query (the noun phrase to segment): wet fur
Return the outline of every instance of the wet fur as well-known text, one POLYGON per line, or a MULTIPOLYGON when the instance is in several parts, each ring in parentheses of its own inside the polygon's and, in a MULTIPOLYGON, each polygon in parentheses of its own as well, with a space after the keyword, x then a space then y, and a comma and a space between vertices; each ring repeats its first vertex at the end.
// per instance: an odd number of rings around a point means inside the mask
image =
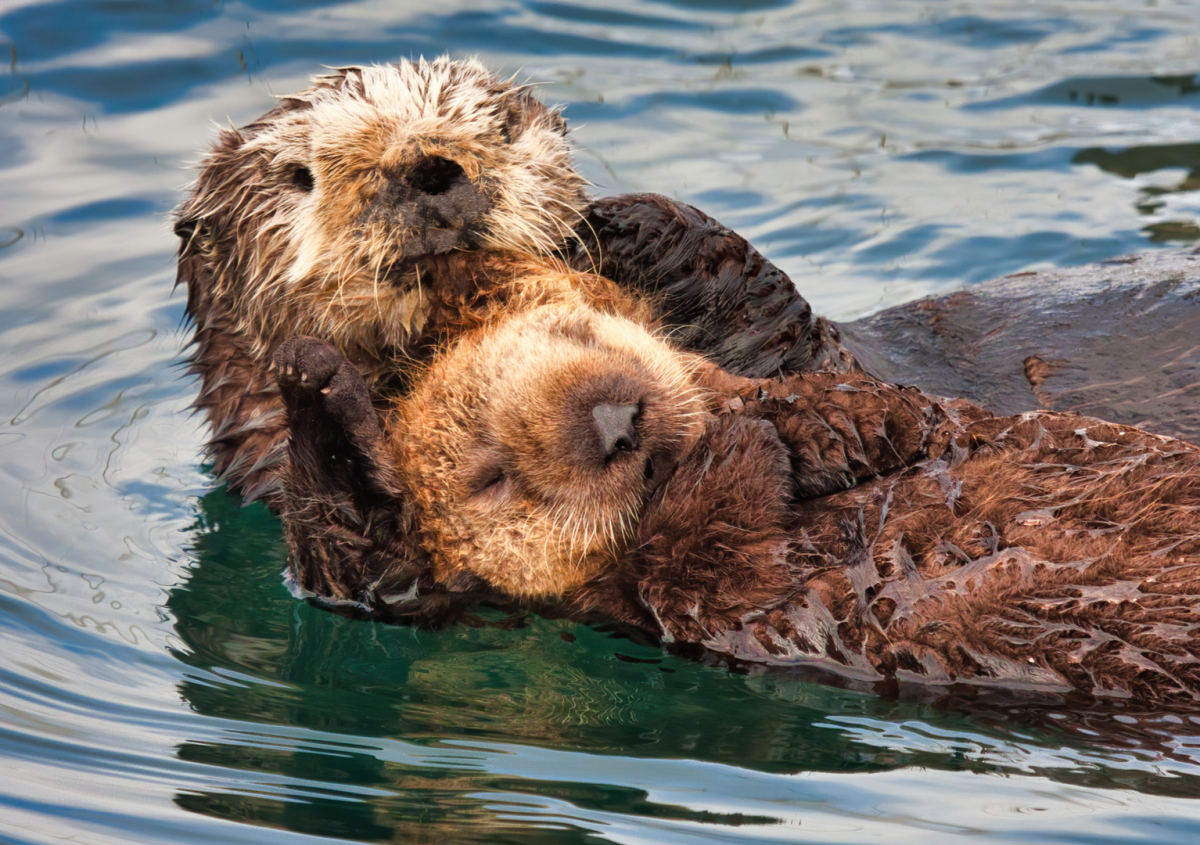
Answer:
MULTIPOLYGON (((839 473, 854 486, 824 495, 819 487, 793 493, 785 519, 765 492, 757 506, 712 513, 711 496, 720 496, 732 480, 693 454, 682 466, 644 521, 628 570, 642 583, 673 587, 651 604, 654 628, 666 638, 687 641, 742 660, 780 665, 817 663, 859 679, 883 683, 978 684, 1012 690, 1073 691, 1143 703, 1194 706, 1200 701, 1200 448, 1133 429, 1073 415, 1032 411, 1015 417, 998 417, 860 376, 817 375, 760 385, 741 410, 715 421, 707 447, 714 456, 748 449, 745 440, 783 443, 792 461, 779 482, 806 483, 812 478, 811 446, 842 426, 837 439, 846 452, 822 450, 818 466, 834 491, 839 473), (741 576, 754 585, 791 579, 791 584, 740 616, 742 592, 694 573, 721 570, 679 541, 729 521, 742 533, 776 531, 770 553, 757 555, 741 576), (894 431, 921 432, 925 442, 900 445, 894 431), (901 462, 870 458, 872 443, 901 462), (675 572, 693 573, 685 590, 675 572), (771 425, 746 429, 747 418, 771 425)), ((603 583, 569 600, 608 614, 629 616, 640 609, 624 600, 613 603, 603 583)), ((726 548, 744 558, 745 546, 736 533, 706 539, 698 548, 726 548)), ((770 467, 742 463, 735 472, 771 477, 770 467)))
MULTIPOLYGON (((181 239, 179 280, 188 286, 188 310, 196 324, 194 366, 202 380, 197 404, 213 421, 212 449, 219 473, 246 496, 282 504, 301 589, 373 615, 406 615, 419 594, 421 614, 442 600, 450 614, 460 595, 477 596, 495 588, 469 567, 432 567, 428 549, 409 542, 423 523, 405 481, 387 461, 382 430, 366 409, 382 412, 397 402, 422 357, 446 338, 542 300, 542 291, 509 304, 513 281, 552 258, 610 276, 618 290, 596 283, 597 304, 640 293, 682 348, 707 351, 732 371, 754 376, 819 366, 854 367, 833 326, 815 318, 785 278, 742 240, 696 211, 656 196, 586 202, 565 158, 560 118, 517 87, 493 79, 478 64, 443 61, 337 71, 240 130, 221 133, 175 223, 181 239), (457 184, 469 222, 448 230, 387 226, 379 204, 411 199, 378 175, 423 169, 430 158, 452 160, 473 180, 457 184), (536 180, 544 163, 556 201, 525 204, 502 202, 501 191, 536 180), (283 342, 297 332, 313 332, 336 343, 334 354, 307 359, 311 341, 283 342), (281 377, 291 428, 270 365, 273 357, 309 373, 309 381, 281 377), (463 135, 400 139, 428 111, 441 136, 448 124, 463 135), (510 159, 502 148, 524 133, 539 141, 510 159), (494 227, 484 215, 516 211, 494 227)), ((843 508, 827 533, 829 594, 853 610, 831 627, 805 593, 788 593, 798 582, 792 532, 771 499, 802 501, 880 472, 905 482, 896 489, 920 504, 917 468, 931 472, 928 433, 943 430, 928 420, 883 430, 851 413, 808 429, 817 439, 784 436, 798 412, 795 399, 771 418, 745 416, 756 404, 749 393, 713 417, 741 422, 704 432, 708 458, 691 466, 699 496, 644 507, 638 527, 654 526, 662 560, 620 558, 620 585, 568 586, 568 609, 626 616, 659 635, 695 638, 716 650, 774 661, 832 661, 867 678, 969 679, 980 684, 1016 676, 1035 686, 1086 686, 1072 661, 1015 672, 1010 654, 994 666, 940 641, 909 636, 905 649, 881 645, 873 629, 893 624, 878 584, 846 561, 876 560, 871 519, 886 527, 901 510, 858 499, 874 482, 820 501, 843 508), (832 443, 883 444, 906 461, 856 474, 851 451, 817 452, 798 470, 795 456, 833 431, 832 443), (825 631, 824 652, 792 637, 791 630, 825 631), (733 483, 743 465, 758 467, 762 488, 733 483), (921 433, 918 451, 894 448, 905 431, 921 433), (746 606, 770 611, 772 621, 739 620, 746 606), (729 543, 696 530, 719 530, 732 529, 729 543), (766 564, 748 578, 745 559, 766 564), (775 474, 786 451, 791 475, 775 474), (774 426, 779 442, 764 437, 764 424, 774 426)), ((1115 604, 1118 628, 1081 662, 1098 692, 1153 699, 1163 658, 1119 616, 1142 599, 1098 600, 1084 589, 1082 605, 1115 604)), ((710 373, 712 395, 738 398, 732 377, 710 373)), ((1093 610, 1053 648, 1088 639, 1093 610)), ((1191 563, 1176 571, 1175 593, 1190 596, 1191 563)), ((968 480, 953 466, 935 477, 949 490, 968 480)), ((1136 457, 1121 477, 1134 478, 1151 460, 1123 442, 1136 457)), ((1019 473, 995 490, 1020 494, 1029 482, 1019 473)), ((1191 496, 1188 485, 1166 483, 1148 488, 1191 496)), ((933 536, 950 530, 936 519, 919 525, 933 536)), ((1000 594, 995 607, 1010 607, 1013 594, 1000 594)), ((965 441, 971 473, 981 468, 965 441)), ((1063 542, 1082 543, 1075 527, 1063 542)), ((1185 676, 1185 660, 1167 672, 1185 676)))
POLYGON ((614 563, 634 532, 646 494, 674 464, 696 435, 704 404, 691 382, 701 359, 675 352, 640 323, 620 313, 602 313, 579 293, 583 285, 567 279, 562 297, 526 310, 514 320, 510 311, 460 339, 451 356, 439 356, 389 420, 386 465, 400 467, 415 516, 415 536, 437 582, 451 584, 467 574, 512 597, 542 597, 582 583, 614 563), (639 453, 618 452, 607 458, 589 439, 594 405, 642 403, 639 453))
MULTIPOLYGON (((506 322, 538 319, 518 314, 465 338, 432 369, 419 411, 403 407, 392 429, 404 444, 394 496, 404 501, 421 557, 447 549, 460 565, 425 569, 428 581, 414 590, 488 589, 545 610, 618 620, 675 643, 695 645, 740 660, 779 665, 818 665, 866 682, 974 685, 1130 699, 1142 705, 1195 707, 1200 699, 1200 447, 1089 418, 1044 411, 997 418, 962 400, 948 401, 855 374, 817 374, 772 380, 741 379, 683 354, 705 407, 702 429, 688 416, 686 446, 668 481, 637 495, 637 526, 582 583, 568 544, 552 546, 537 568, 561 560, 558 578, 542 576, 514 590, 512 576, 469 558, 490 551, 462 498, 450 491, 445 462, 431 474, 411 471, 412 462, 456 448, 452 465, 466 465, 480 445, 477 414, 465 428, 431 428, 424 423, 464 397, 437 391, 447 378, 489 398, 488 340, 506 322)), ((513 530, 543 531, 543 521, 533 517, 510 525, 513 530)), ((540 453, 550 472, 556 459, 553 450, 540 453)), ((551 407, 542 402, 531 419, 542 419, 551 407)), ((678 385, 662 383, 663 395, 674 395, 678 385)), ((551 510, 544 518, 570 519, 551 510)))
MULTIPOLYGON (((447 556, 419 546, 424 524, 414 513, 424 503, 423 516, 446 508, 423 497, 421 484, 413 481, 416 460, 406 457, 397 406, 409 408, 404 430, 456 431, 456 412, 468 412, 478 381, 453 382, 437 355, 422 367, 416 395, 397 399, 381 418, 359 369, 331 345, 314 337, 299 337, 286 341, 275 351, 273 369, 280 388, 288 422, 290 468, 280 491, 279 506, 290 548, 290 576, 297 591, 340 605, 370 609, 398 601, 397 612, 411 612, 409 605, 420 592, 420 613, 429 621, 440 614, 444 604, 431 594, 471 592, 473 599, 491 589, 468 568, 443 564, 447 556), (454 398, 433 406, 420 385, 452 385, 454 398)), ((651 319, 648 308, 604 278, 587 274, 563 273, 543 265, 504 262, 488 284, 486 298, 464 293, 461 302, 447 297, 447 307, 458 306, 461 337, 477 337, 512 314, 559 309, 609 315, 624 325, 639 326, 651 319)), ((454 456, 423 451, 421 467, 433 475, 453 464, 454 456)), ((448 596, 447 609, 458 600, 448 596)))
POLYGON ((269 367, 274 351, 291 336, 315 336, 334 344, 363 375, 373 400, 382 408, 403 392, 409 370, 446 336, 466 329, 472 306, 485 308, 492 282, 504 285, 523 271, 515 267, 531 259, 568 271, 601 272, 629 292, 657 303, 665 323, 688 326, 690 342, 740 371, 763 375, 785 361, 802 367, 827 344, 808 308, 787 279, 740 238, 693 209, 658 196, 636 196, 589 202, 569 158, 564 120, 523 86, 494 77, 475 60, 440 59, 334 70, 242 128, 221 130, 174 222, 180 241, 177 282, 188 287, 187 311, 195 326, 192 368, 202 381, 196 405, 213 424, 209 448, 218 474, 247 499, 263 498, 277 507, 288 470, 286 421, 269 367), (743 309, 742 319, 728 320, 729 309, 743 309))
POLYGON ((820 369, 855 370, 857 360, 891 380, 916 382, 937 393, 967 396, 1005 414, 1040 406, 1086 411, 1165 433, 1194 437, 1196 326, 1200 324, 1194 256, 1156 253, 1137 260, 1054 275, 1001 280, 941 298, 912 303, 842 327, 815 316, 789 279, 740 237, 694 208, 658 195, 629 195, 588 200, 567 156, 562 118, 517 84, 497 79, 473 61, 441 59, 334 71, 245 126, 220 132, 175 220, 180 246, 177 281, 188 287, 188 314, 195 323, 192 369, 201 377, 196 406, 211 421, 210 453, 219 477, 247 500, 261 498, 277 508, 288 469, 286 421, 269 362, 283 339, 306 333, 332 342, 365 377, 372 400, 381 411, 403 393, 412 369, 455 328, 462 307, 508 258, 561 261, 561 268, 604 276, 648 305, 679 347, 705 355, 731 372, 753 378, 820 369), (438 161, 454 161, 467 181, 446 181, 447 192, 414 198, 405 181, 449 178, 427 168, 438 161))

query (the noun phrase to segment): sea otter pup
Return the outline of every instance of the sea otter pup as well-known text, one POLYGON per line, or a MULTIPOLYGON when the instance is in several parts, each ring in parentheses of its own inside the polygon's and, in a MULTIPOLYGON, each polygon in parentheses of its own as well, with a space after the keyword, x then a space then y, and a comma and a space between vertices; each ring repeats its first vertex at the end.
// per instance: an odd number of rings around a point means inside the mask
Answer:
MULTIPOLYGON (((638 321, 567 297, 512 314, 465 336, 429 367, 381 436, 362 383, 334 350, 312 339, 298 339, 280 353, 285 397, 320 404, 327 434, 340 429, 347 468, 368 453, 389 475, 348 476, 362 489, 387 490, 392 550, 376 549, 372 576, 378 584, 403 571, 428 573, 407 595, 358 593, 371 613, 402 609, 421 590, 488 590, 515 602, 632 624, 668 642, 693 644, 741 660, 780 665, 818 665, 868 682, 978 685, 1128 698, 1147 706, 1200 704, 1200 447, 1085 417, 1043 411, 1005 417, 856 374, 821 373, 768 380, 741 379, 663 341, 638 321), (365 427, 348 420, 357 401, 365 427)), ((313 578, 303 530, 291 535, 300 580, 313 578)), ((327 475, 319 489, 351 488, 327 475)))
MULTIPOLYGON (((290 466, 282 484, 278 503, 292 555, 289 572, 297 590, 329 603, 361 607, 366 613, 435 619, 444 606, 459 610, 464 599, 474 601, 492 589, 488 583, 467 573, 433 573, 428 556, 420 552, 411 506, 412 500, 400 478, 406 473, 400 455, 383 445, 397 419, 394 409, 381 420, 369 388, 356 367, 329 343, 308 336, 286 340, 275 352, 274 367, 286 412, 290 466)), ((606 278, 590 274, 566 273, 532 262, 506 265, 515 275, 495 278, 492 307, 472 310, 475 323, 464 331, 480 337, 512 316, 547 307, 607 316, 617 326, 641 327, 654 321, 650 307, 606 278)), ((437 370, 438 357, 424 367, 420 383, 426 383, 437 370)), ((519 358, 497 363, 516 372, 522 366, 519 358)), ((671 383, 684 390, 683 381, 677 376, 671 383)), ((430 425, 448 424, 449 420, 429 420, 430 425)), ((665 371, 658 378, 668 382, 665 371)))

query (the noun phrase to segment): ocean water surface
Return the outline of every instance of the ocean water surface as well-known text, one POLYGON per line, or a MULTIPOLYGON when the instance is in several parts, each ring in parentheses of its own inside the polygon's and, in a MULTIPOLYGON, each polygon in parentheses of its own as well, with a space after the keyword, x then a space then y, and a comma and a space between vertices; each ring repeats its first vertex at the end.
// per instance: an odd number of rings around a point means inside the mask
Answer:
POLYGON ((732 671, 679 659, 597 628, 533 618, 520 628, 461 626, 434 633, 344 619, 291 599, 279 577, 286 558, 279 523, 261 506, 244 507, 217 485, 202 462, 203 424, 187 412, 196 387, 181 365, 187 339, 167 217, 218 124, 246 122, 325 67, 439 53, 476 54, 499 71, 542 82, 542 97, 567 109, 580 168, 601 193, 655 190, 697 205, 745 235, 788 272, 818 311, 842 319, 1022 269, 1070 265, 1200 240, 1200 4, 1170 0, 1047 3, 884 0, 612 0, 608 2, 317 0, 0 0, 0 306, 0 843, 530 843, 871 842, 1192 843, 1200 839, 1200 721, 1188 717, 912 700, 891 701, 794 676, 732 671))

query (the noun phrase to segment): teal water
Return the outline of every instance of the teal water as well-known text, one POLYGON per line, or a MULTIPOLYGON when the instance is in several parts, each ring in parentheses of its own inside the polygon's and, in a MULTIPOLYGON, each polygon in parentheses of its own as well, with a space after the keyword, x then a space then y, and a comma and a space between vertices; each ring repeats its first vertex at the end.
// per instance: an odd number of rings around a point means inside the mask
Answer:
POLYGON ((601 193, 656 190, 697 205, 746 235, 791 274, 819 311, 842 319, 1020 269, 1071 265, 1200 238, 1200 6, 1181 2, 960 3, 611 0, 599 8, 579 2, 180 0, 0 0, 0 310, 0 843, 601 842, 866 842, 1194 843, 1200 835, 1200 723, 1193 719, 915 701, 891 702, 796 676, 732 672, 672 657, 604 630, 542 619, 429 633, 347 620, 293 601, 279 579, 285 553, 278 523, 261 507, 240 508, 201 466, 202 425, 185 410, 195 388, 181 367, 183 297, 172 289, 174 244, 166 218, 217 123, 247 121, 324 66, 451 51, 542 82, 544 98, 567 107, 582 170, 601 193))

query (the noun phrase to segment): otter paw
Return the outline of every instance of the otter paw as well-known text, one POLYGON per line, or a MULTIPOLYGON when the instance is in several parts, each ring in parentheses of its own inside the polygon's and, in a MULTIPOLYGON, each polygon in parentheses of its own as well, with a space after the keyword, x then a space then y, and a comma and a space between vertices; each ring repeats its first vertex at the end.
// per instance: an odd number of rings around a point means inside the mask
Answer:
POLYGON ((302 336, 288 339, 276 349, 273 359, 277 382, 285 395, 303 393, 315 393, 324 389, 341 366, 348 363, 342 354, 331 344, 313 337, 302 336))
POLYGON ((374 437, 378 432, 378 421, 365 383, 356 369, 334 346, 317 338, 302 336, 289 339, 278 347, 273 358, 277 381, 290 415, 306 410, 327 416, 331 421, 352 433, 374 437))

